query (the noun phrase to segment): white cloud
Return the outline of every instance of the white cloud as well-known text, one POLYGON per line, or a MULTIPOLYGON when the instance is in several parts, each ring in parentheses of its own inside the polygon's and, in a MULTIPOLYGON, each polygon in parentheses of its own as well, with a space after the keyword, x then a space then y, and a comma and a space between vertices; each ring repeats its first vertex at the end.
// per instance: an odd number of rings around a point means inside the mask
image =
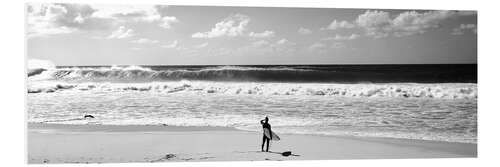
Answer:
POLYGON ((126 27, 122 26, 121 26, 116 30, 114 31, 106 38, 111 39, 120 39, 127 38, 131 37, 135 35, 133 30, 131 29, 127 29, 126 27))
POLYGON ((277 44, 284 44, 288 42, 290 42, 286 39, 282 39, 278 41, 277 40, 277 44))
POLYGON ((322 53, 326 53, 326 50, 333 49, 345 48, 344 47, 346 46, 342 43, 338 42, 334 42, 333 44, 329 45, 319 42, 315 42, 317 43, 314 43, 308 47, 308 50, 311 51, 322 53))
POLYGON ((313 32, 311 30, 306 28, 300 27, 298 31, 298 33, 304 35, 310 34, 313 32))
POLYGON ((85 20, 80 13, 79 15, 78 13, 77 17, 74 18, 74 22, 81 24, 85 22, 85 20))
POLYGON ((140 4, 130 5, 118 5, 92 5, 93 9, 94 8, 98 10, 92 16, 103 18, 108 18, 115 19, 119 21, 137 21, 152 22, 160 20, 162 17, 153 5, 144 5, 140 4))
POLYGON ((259 40, 261 41, 256 41, 252 43, 252 46, 257 47, 264 47, 272 45, 270 44, 271 43, 265 40, 259 40))
POLYGON ((174 16, 166 16, 164 13, 168 6, 150 5, 93 5, 97 10, 94 15, 95 17, 108 18, 114 19, 118 22, 130 22, 128 21, 138 22, 157 23, 160 27, 168 29, 171 28, 172 24, 180 21, 174 16))
POLYGON ((127 11, 130 13, 116 13, 112 15, 112 18, 114 18, 120 21, 125 21, 148 22, 152 22, 159 21, 161 18, 161 16, 153 10, 151 9, 145 9, 147 10, 131 11, 127 11))
POLYGON ((216 23, 214 28, 211 29, 211 31, 205 32, 199 32, 192 34, 192 38, 213 38, 226 36, 230 37, 234 37, 243 35, 244 31, 246 31, 246 27, 251 19, 248 16, 240 14, 235 14, 226 18, 222 21, 218 23, 216 23))
POLYGON ((322 43, 317 42, 315 43, 314 43, 311 45, 309 47, 310 50, 316 50, 325 49, 326 47, 326 45, 322 43))
POLYGON ((201 49, 199 48, 203 48, 207 46, 208 46, 208 42, 203 43, 198 45, 195 45, 194 48, 201 49))
POLYGON ((171 43, 166 45, 162 45, 161 47, 166 48, 177 48, 178 46, 178 41, 176 40, 171 43))
POLYGON ((99 20, 91 17, 95 10, 88 5, 68 4, 49 4, 29 3, 27 6, 27 33, 28 37, 44 36, 58 34, 63 34, 76 32, 82 29, 87 29, 92 28, 91 25, 99 20))
POLYGON ((391 24, 391 20, 390 15, 388 12, 380 11, 372 11, 368 10, 363 14, 359 15, 355 22, 360 26, 363 27, 379 27, 389 25, 391 24))
POLYGON ((450 11, 431 11, 423 13, 419 13, 415 11, 407 11, 409 12, 404 12, 400 14, 395 18, 393 19, 392 24, 396 36, 403 36, 423 33, 431 29, 435 28, 439 28, 442 21, 451 17, 457 14, 457 13, 450 11))
POLYGON ((145 38, 141 38, 136 40, 130 41, 133 43, 146 44, 150 44, 159 43, 159 41, 157 40, 153 40, 145 38))
POLYGON ((170 26, 174 23, 175 23, 179 22, 177 18, 172 16, 166 16, 161 19, 160 27, 162 27, 166 29, 168 29, 172 27, 170 26))
POLYGON ((325 28, 322 29, 334 30, 343 28, 346 29, 354 28, 355 26, 354 24, 350 23, 347 21, 339 21, 335 20, 333 21, 325 28))
POLYGON ((365 13, 361 14, 351 23, 347 21, 339 21, 335 20, 324 29, 334 30, 342 28, 359 28, 364 30, 366 36, 377 38, 386 37, 391 35, 398 36, 398 37, 424 33, 432 29, 439 28, 442 21, 455 16, 464 15, 470 15, 475 13, 473 12, 445 11, 431 11, 425 12, 409 11, 403 12, 393 17, 389 12, 373 10, 367 10, 365 13))
POLYGON ((357 39, 361 36, 359 35, 354 33, 354 34, 344 36, 337 34, 333 37, 329 37, 321 39, 323 40, 327 40, 325 41, 332 40, 340 41, 343 40, 352 40, 357 39))
POLYGON ((446 10, 438 11, 429 11, 425 12, 409 11, 403 12, 393 16, 388 12, 375 10, 368 10, 361 14, 352 22, 346 21, 339 21, 335 20, 328 25, 325 29, 334 30, 344 28, 346 29, 351 28, 356 28, 364 31, 364 35, 376 38, 388 37, 392 35, 398 37, 421 34, 433 29, 440 28, 443 21, 447 19, 459 16, 469 16, 478 14, 474 11, 450 11, 446 10))
POLYGON ((163 8, 149 5, 93 5, 49 3, 29 3, 27 6, 27 33, 28 37, 45 36, 57 34, 64 34, 85 31, 108 31, 125 22, 139 22, 158 23, 158 25, 164 28, 170 28, 173 23, 180 22, 173 16, 161 15, 163 8))
POLYGON ((283 38, 283 39, 278 40, 275 42, 271 42, 267 40, 261 40, 253 42, 251 44, 249 48, 270 49, 271 49, 274 51, 281 51, 285 50, 291 46, 295 45, 295 43, 291 42, 288 40, 283 38))
POLYGON ((432 29, 440 28, 441 22, 447 19, 457 16, 468 14, 471 12, 465 13, 457 11, 430 11, 426 12, 408 11, 400 13, 392 19, 389 12, 379 11, 371 11, 369 10, 364 13, 358 16, 355 22, 357 26, 365 31, 365 35, 377 38, 384 37, 391 35, 398 36, 396 37, 406 36, 424 33, 432 29))
POLYGON ((266 30, 266 31, 259 33, 252 32, 248 34, 250 35, 248 36, 255 38, 265 38, 274 37, 275 35, 276 34, 272 31, 266 30))
POLYGON ((278 52, 284 53, 286 52, 288 53, 295 52, 297 48, 293 47, 297 44, 295 43, 290 41, 284 38, 279 40, 274 44, 272 44, 273 51, 278 52))
POLYGON ((390 26, 392 21, 388 12, 380 11, 372 11, 368 10, 363 14, 359 15, 355 22, 358 26, 365 29, 367 37, 368 36, 372 36, 377 38, 381 37, 385 37, 388 36, 388 32, 391 27, 390 26))
POLYGON ((276 43, 276 44, 281 45, 294 45, 296 44, 288 40, 283 38, 283 39, 278 40, 276 43))
POLYGON ((476 34, 477 32, 477 28, 475 24, 460 24, 460 26, 453 29, 452 28, 452 33, 450 34, 455 35, 462 35, 466 32, 463 32, 469 30, 476 34))

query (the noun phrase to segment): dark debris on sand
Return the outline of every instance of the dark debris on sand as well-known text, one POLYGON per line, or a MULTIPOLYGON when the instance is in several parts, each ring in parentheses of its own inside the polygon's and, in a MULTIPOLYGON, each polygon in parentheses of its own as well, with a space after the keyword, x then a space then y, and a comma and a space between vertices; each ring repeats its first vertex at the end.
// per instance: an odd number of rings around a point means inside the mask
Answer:
POLYGON ((162 158, 155 160, 150 161, 152 162, 159 162, 167 160, 169 160, 176 157, 176 155, 174 154, 166 154, 165 156, 161 157, 162 158))

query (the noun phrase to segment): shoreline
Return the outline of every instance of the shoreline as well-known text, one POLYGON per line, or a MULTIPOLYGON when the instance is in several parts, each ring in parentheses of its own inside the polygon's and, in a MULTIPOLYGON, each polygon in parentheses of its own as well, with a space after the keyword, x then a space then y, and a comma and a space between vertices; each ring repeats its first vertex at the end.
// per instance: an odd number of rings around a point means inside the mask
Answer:
POLYGON ((75 125, 28 123, 27 128, 28 164, 51 163, 108 163, 131 162, 198 161, 224 161, 307 160, 363 159, 449 158, 477 158, 477 144, 469 143, 457 143, 441 141, 364 137, 338 136, 305 135, 301 134, 281 134, 282 141, 271 142, 270 153, 260 152, 261 133, 241 130, 224 127, 189 127, 150 125, 75 125), (283 156, 279 153, 290 150, 295 156, 283 156))
POLYGON ((159 125, 112 125, 90 124, 67 124, 45 123, 28 123, 27 127, 29 131, 30 130, 45 129, 54 129, 63 132, 69 130, 79 132, 155 132, 190 131, 244 131, 234 128, 230 127, 214 126, 181 126, 159 125))

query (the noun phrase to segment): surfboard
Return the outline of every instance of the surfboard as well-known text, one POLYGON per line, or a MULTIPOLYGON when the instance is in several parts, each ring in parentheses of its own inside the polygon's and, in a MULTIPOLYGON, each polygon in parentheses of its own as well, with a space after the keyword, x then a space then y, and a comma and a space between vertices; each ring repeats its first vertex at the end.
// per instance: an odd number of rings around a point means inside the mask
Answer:
POLYGON ((264 135, 269 138, 271 138, 271 140, 274 140, 279 141, 280 139, 280 137, 278 135, 266 128, 264 128, 264 135))

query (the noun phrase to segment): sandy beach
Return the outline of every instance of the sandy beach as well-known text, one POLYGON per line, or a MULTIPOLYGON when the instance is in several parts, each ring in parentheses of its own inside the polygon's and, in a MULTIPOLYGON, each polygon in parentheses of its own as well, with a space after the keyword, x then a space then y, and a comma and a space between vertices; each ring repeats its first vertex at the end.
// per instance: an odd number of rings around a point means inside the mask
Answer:
POLYGON ((452 158, 477 157, 477 144, 402 139, 332 136, 302 135, 280 134, 282 141, 272 142, 268 153, 260 152, 261 133, 237 130, 232 128, 216 127, 187 127, 165 126, 139 126, 81 125, 41 124, 29 123, 28 128, 28 163, 32 164, 51 163, 103 163, 136 162, 199 161, 259 161, 272 160, 276 161, 287 160, 365 159, 430 158, 452 158), (293 155, 284 157, 280 153, 286 151, 292 151, 293 155))

